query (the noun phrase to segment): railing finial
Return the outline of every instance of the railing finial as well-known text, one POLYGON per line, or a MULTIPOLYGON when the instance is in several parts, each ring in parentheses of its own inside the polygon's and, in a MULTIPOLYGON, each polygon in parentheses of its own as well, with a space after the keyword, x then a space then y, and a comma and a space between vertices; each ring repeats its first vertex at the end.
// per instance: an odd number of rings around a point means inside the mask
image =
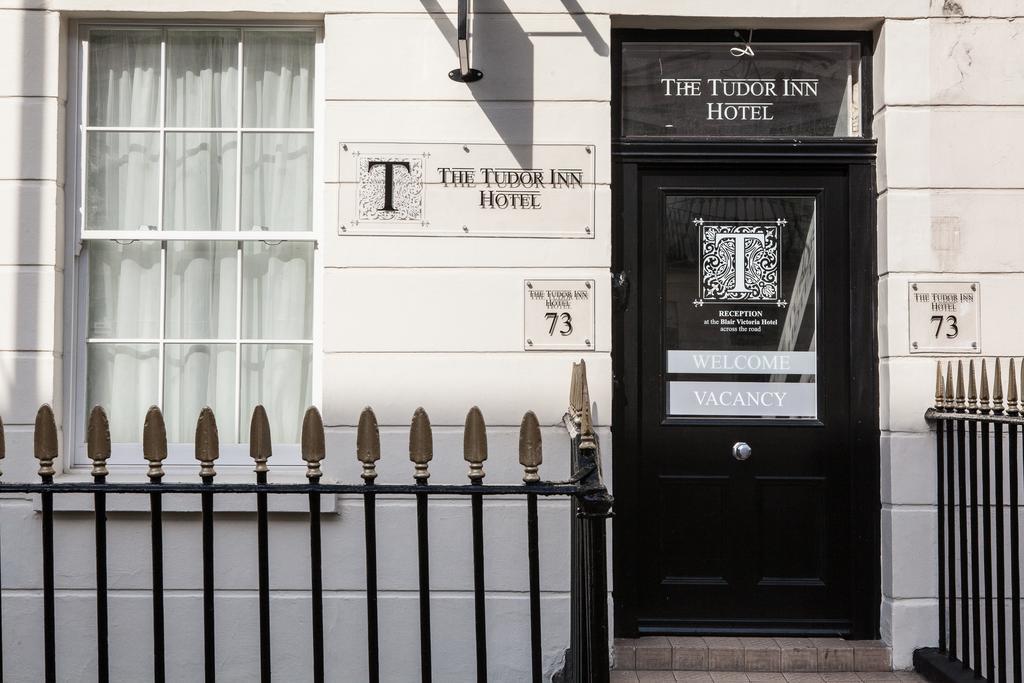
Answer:
POLYGON ((360 415, 357 432, 357 458, 362 464, 363 471, 361 476, 367 483, 372 482, 377 476, 375 464, 380 458, 380 440, 378 423, 375 415, 371 407, 365 407, 360 415))
POLYGON ((464 459, 470 464, 468 476, 472 482, 480 482, 484 477, 483 464, 488 457, 486 426, 481 411, 477 406, 473 406, 467 414, 464 426, 464 459))
MULTIPOLYGON (((1015 360, 1012 356, 1009 361, 1007 400, 1007 412, 1012 415, 1016 415, 1019 410, 1019 405, 1018 386, 1015 368, 1015 360)), ((1022 374, 1024 374, 1024 363, 1022 363, 1022 374)), ((1021 384, 1024 385, 1024 380, 1021 384)))
POLYGON ((596 439, 593 428, 590 399, 585 360, 581 359, 579 364, 580 386, 579 392, 580 396, 579 424, 580 438, 580 449, 597 449, 596 439))
POLYGON ((954 408, 953 370, 951 361, 947 361, 947 369, 945 391, 944 406, 948 411, 954 408))
POLYGON ((1017 409, 1018 415, 1024 407, 1024 359, 1021 360, 1020 367, 1020 378, 1018 386, 1020 393, 1018 394, 1017 409))
POLYGON ((935 400, 935 405, 936 409, 941 410, 944 408, 944 385, 942 373, 941 361, 937 361, 936 364, 935 400))
POLYGON ((543 462, 542 449, 542 438, 538 420, 533 411, 529 411, 522 417, 519 439, 519 462, 524 469, 523 481, 528 484, 540 482, 539 467, 543 462))
POLYGON ((1003 394, 1001 374, 1001 362, 999 357, 996 357, 994 369, 993 392, 992 398, 993 408, 997 414, 1003 412, 1003 394))
POLYGON ((574 362, 572 366, 569 396, 569 408, 571 417, 575 420, 578 419, 578 415, 582 402, 580 394, 581 385, 580 384, 580 365, 574 362))
POLYGON ((980 387, 979 396, 979 411, 986 413, 990 410, 989 383, 987 370, 986 359, 983 358, 981 362, 980 387))
POLYGON ((104 477, 108 475, 106 463, 111 454, 111 440, 107 416, 102 407, 97 405, 93 407, 90 413, 87 425, 86 443, 87 447, 87 456, 93 463, 91 473, 92 477, 104 477))
POLYGON ((956 389, 955 398, 955 405, 957 410, 963 410, 965 406, 964 389, 964 370, 962 360, 958 360, 956 389))
POLYGON ((306 478, 315 483, 322 477, 321 463, 324 459, 326 454, 324 428, 321 414, 315 406, 310 406, 304 415, 301 432, 301 457, 307 464, 306 478))
POLYGON ((56 472, 53 466, 54 462, 58 455, 58 441, 54 415, 51 407, 47 404, 43 404, 37 411, 34 428, 34 457, 41 463, 37 474, 44 479, 54 476, 56 472))
POLYGON ((143 431, 143 455, 149 465, 147 476, 152 480, 160 480, 163 476, 162 463, 167 457, 167 440, 165 424, 161 411, 157 406, 153 405, 148 410, 145 417, 143 431))
POLYGON ((968 366, 968 382, 967 405, 968 409, 973 413, 977 406, 977 392, 975 380, 975 369, 973 359, 970 358, 968 366))
POLYGON ((254 408, 250 423, 250 455, 256 463, 254 471, 258 473, 264 473, 269 471, 267 462, 272 454, 272 441, 269 420, 263 405, 258 403, 254 408))
POLYGON ((410 459, 415 465, 414 478, 419 482, 425 482, 429 477, 428 464, 432 458, 432 432, 428 415, 420 406, 414 413, 410 429, 410 459))
POLYGON ((219 436, 214 413, 210 407, 206 406, 202 410, 198 419, 195 434, 195 457, 201 463, 200 477, 204 479, 212 479, 216 474, 214 464, 219 456, 219 436))

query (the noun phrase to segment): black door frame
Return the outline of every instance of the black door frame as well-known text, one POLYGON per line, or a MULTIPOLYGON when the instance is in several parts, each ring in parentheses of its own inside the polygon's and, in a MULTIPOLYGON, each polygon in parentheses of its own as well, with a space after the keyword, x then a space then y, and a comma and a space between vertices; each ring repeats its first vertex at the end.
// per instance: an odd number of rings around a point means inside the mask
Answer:
POLYGON ((871 137, 871 56, 873 44, 871 33, 836 31, 756 31, 756 42, 851 41, 861 43, 862 138, 806 138, 800 139, 700 138, 641 140, 621 138, 621 46, 624 41, 736 41, 731 31, 627 30, 612 32, 612 268, 618 283, 613 311, 612 340, 613 397, 612 414, 613 470, 617 514, 613 520, 614 543, 613 564, 614 632, 621 637, 671 633, 671 629, 648 630, 638 627, 636 584, 632 562, 644 537, 629 509, 641 496, 632 458, 625 455, 636 449, 639 437, 638 375, 629 369, 638 367, 640 312, 628 283, 637 281, 640 266, 638 255, 638 182, 640 171, 680 165, 734 165, 749 170, 762 166, 830 164, 848 167, 850 212, 849 250, 850 262, 851 415, 850 472, 851 497, 853 606, 851 638, 877 638, 879 634, 881 587, 879 416, 875 159, 877 144, 871 137))

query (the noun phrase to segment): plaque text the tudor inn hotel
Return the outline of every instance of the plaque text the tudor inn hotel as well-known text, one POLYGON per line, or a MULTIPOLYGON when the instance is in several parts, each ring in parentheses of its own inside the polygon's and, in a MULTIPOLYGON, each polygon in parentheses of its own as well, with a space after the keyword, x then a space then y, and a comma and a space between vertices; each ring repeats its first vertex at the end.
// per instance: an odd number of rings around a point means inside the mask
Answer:
POLYGON ((859 67, 860 45, 853 43, 688 43, 630 42, 623 44, 622 132, 631 137, 724 136, 793 136, 860 137, 859 67))
POLYGON ((342 144, 339 193, 339 235, 376 234, 413 234, 425 236, 479 236, 594 237, 594 148, 588 145, 522 145, 423 143, 342 144))

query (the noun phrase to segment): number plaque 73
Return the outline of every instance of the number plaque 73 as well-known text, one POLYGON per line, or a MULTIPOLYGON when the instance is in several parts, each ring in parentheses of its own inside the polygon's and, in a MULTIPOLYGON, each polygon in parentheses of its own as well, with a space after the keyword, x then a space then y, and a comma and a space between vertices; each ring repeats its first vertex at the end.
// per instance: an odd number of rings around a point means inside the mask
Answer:
POLYGON ((556 312, 550 312, 545 314, 545 319, 550 321, 549 332, 549 336, 554 336, 557 327, 559 327, 558 331, 561 336, 568 336, 572 334, 573 330, 571 314, 567 312, 558 313, 556 312))
POLYGON ((931 316, 931 321, 935 326, 935 338, 938 339, 945 328, 945 338, 950 339, 954 339, 958 336, 959 332, 957 324, 957 317, 953 315, 944 316, 940 315, 931 316))

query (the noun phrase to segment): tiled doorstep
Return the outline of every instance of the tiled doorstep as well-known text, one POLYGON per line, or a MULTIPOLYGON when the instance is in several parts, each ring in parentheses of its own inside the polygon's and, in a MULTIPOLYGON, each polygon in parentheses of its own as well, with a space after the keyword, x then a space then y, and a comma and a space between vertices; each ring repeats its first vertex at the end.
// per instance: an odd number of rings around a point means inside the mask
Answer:
POLYGON ((882 641, 848 641, 836 638, 792 638, 674 637, 655 636, 636 639, 615 639, 615 669, 630 671, 694 671, 788 673, 887 672, 891 671, 891 651, 882 641))
POLYGON ((736 672, 679 671, 663 671, 651 670, 629 671, 616 670, 611 672, 610 683, 879 683, 886 681, 893 683, 925 683, 925 679, 915 672, 858 672, 818 673, 736 672))

